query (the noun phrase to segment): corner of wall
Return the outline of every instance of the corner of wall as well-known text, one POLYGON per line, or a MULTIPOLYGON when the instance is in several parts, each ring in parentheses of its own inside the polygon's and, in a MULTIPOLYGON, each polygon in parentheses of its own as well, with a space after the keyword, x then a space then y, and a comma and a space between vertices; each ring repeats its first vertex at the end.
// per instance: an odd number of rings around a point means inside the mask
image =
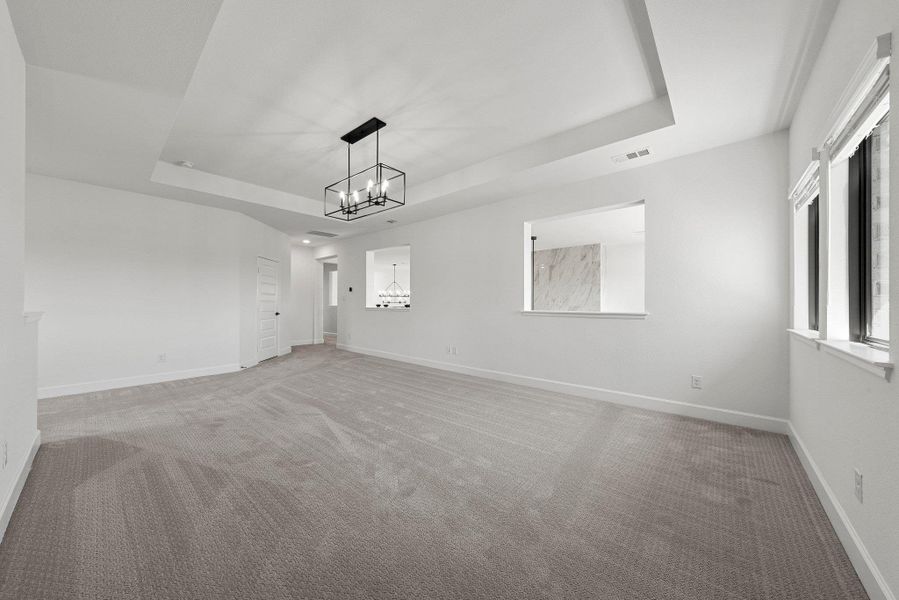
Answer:
POLYGON ((15 471, 16 475, 13 484, 6 497, 0 501, 0 543, 2 541, 16 505, 23 489, 34 460, 41 443, 41 434, 38 429, 35 433, 30 449, 15 471))

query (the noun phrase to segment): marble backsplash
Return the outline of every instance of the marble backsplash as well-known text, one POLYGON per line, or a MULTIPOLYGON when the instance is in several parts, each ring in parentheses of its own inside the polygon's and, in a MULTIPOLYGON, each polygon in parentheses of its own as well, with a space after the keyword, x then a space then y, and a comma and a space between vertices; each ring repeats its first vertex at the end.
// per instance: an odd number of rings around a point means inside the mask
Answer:
POLYGON ((540 250, 535 253, 534 298, 534 310, 565 311, 600 311, 601 285, 601 244, 588 245, 540 250))

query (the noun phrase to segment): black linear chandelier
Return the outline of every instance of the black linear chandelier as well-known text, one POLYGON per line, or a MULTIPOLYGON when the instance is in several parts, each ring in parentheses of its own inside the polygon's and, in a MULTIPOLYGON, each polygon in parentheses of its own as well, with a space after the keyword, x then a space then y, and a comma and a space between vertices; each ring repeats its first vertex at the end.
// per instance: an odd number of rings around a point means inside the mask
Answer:
POLYGON ((405 173, 380 162, 379 157, 379 130, 387 125, 379 118, 372 118, 339 138, 347 143, 347 177, 324 188, 324 215, 344 221, 350 221, 405 205, 405 173), (351 172, 351 146, 373 133, 376 135, 376 164, 356 173, 351 172))

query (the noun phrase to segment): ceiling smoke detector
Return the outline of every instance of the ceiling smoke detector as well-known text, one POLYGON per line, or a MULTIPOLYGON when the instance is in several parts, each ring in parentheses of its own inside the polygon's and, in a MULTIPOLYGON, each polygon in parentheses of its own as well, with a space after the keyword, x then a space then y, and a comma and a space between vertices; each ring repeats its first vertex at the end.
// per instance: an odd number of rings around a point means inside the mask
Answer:
POLYGON ((650 150, 647 148, 644 148, 623 154, 617 155, 612 157, 612 161, 618 164, 627 162, 631 160, 642 158, 650 155, 650 150))

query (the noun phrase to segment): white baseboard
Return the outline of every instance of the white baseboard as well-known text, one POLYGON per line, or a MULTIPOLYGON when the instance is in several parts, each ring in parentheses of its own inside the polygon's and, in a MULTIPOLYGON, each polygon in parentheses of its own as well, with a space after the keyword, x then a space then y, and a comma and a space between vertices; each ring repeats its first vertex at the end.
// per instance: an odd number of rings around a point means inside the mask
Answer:
POLYGON ((338 349, 429 367, 516 384, 603 401, 626 406, 691 417, 783 434, 788 434, 789 425, 787 420, 757 414, 712 407, 656 397, 596 387, 569 383, 433 360, 414 357, 338 343, 338 349))
POLYGON ((241 369, 240 364, 228 364, 211 367, 158 373, 136 376, 63 385, 42 387, 38 389, 38 398, 40 399, 129 387, 199 377, 235 372, 241 369))
POLYGON ((291 346, 288 346, 283 348, 279 349, 278 354, 279 357, 290 353, 291 351, 291 346))
POLYGON ((328 335, 335 336, 339 335, 335 332, 331 332, 325 331, 324 330, 323 335, 328 335))
POLYGON ((835 530, 871 600, 896 600, 896 598, 851 522, 842 506, 830 487, 811 455, 791 423, 789 427, 789 438, 835 530))
POLYGON ((316 343, 315 339, 303 339, 295 340, 290 343, 291 347, 305 345, 311 345, 316 343))
POLYGON ((316 338, 313 340, 313 344, 323 344, 324 342, 324 338, 316 338))
POLYGON ((41 440, 41 432, 38 430, 35 435, 31 448, 25 458, 23 464, 19 466, 19 471, 14 484, 12 488, 7 496, 0 505, 0 542, 2 542, 6 529, 9 523, 16 505, 29 473, 35 456, 40 446, 41 440))

